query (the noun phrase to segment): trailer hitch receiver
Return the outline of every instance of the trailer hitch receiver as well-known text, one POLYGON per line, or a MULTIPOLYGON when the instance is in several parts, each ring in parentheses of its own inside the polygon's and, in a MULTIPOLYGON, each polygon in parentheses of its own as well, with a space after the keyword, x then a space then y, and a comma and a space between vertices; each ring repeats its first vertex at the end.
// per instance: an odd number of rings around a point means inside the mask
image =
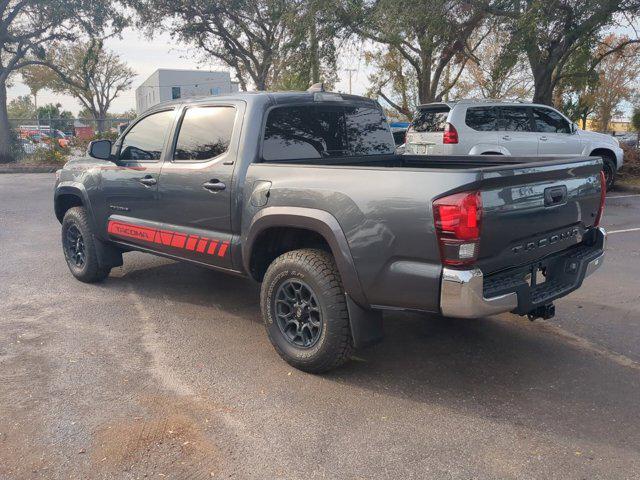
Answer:
POLYGON ((536 308, 527 314, 528 319, 532 321, 539 318, 546 320, 553 318, 555 315, 555 306, 552 302, 548 304, 544 305, 536 308))

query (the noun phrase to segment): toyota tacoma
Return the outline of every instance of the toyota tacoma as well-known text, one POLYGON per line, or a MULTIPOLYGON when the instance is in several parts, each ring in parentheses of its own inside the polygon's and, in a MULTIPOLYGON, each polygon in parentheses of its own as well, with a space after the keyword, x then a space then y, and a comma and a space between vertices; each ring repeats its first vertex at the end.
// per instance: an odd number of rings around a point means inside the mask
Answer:
POLYGON ((363 97, 326 92, 319 87, 307 92, 250 93, 179 101, 159 105, 139 116, 114 143, 102 139, 90 143, 86 157, 73 159, 58 171, 54 197, 55 213, 62 226, 62 247, 70 272, 81 282, 98 282, 107 278, 111 269, 122 265, 124 251, 146 252, 249 278, 261 283, 260 307, 269 339, 282 358, 297 368, 311 372, 326 371, 348 361, 352 350, 382 338, 382 311, 401 310, 432 312, 451 317, 474 318, 506 312, 550 319, 554 312, 553 301, 580 287, 584 279, 603 263, 605 232, 599 225, 605 202, 601 157, 556 158, 396 155, 393 137, 379 103, 363 97))

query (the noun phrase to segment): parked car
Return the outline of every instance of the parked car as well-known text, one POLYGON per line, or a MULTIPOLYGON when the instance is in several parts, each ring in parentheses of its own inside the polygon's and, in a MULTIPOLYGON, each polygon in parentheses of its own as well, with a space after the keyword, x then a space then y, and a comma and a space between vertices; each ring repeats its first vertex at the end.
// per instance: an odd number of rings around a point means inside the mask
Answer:
POLYGON ((31 140, 24 138, 20 138, 19 140, 20 146, 23 152, 28 155, 35 153, 36 147, 36 146, 31 140))
POLYGON ((539 157, 584 155, 601 157, 608 190, 613 188, 617 171, 623 166, 623 153, 618 141, 610 135, 581 130, 561 113, 549 106, 529 103, 488 100, 462 100, 451 102, 425 104, 420 106, 407 134, 406 153, 440 155, 508 155, 515 156, 530 155, 539 157))
POLYGON ((603 263, 605 232, 599 226, 604 204, 604 178, 601 159, 590 157, 556 158, 423 156, 394 154, 395 144, 379 104, 367 98, 326 92, 317 88, 310 92, 236 94, 160 104, 134 120, 118 141, 100 140, 91 142, 88 157, 71 160, 57 174, 54 198, 55 213, 62 226, 62 248, 70 271, 80 282, 104 281, 112 268, 123 264, 123 252, 138 250, 253 279, 262 284, 260 305, 268 336, 278 353, 294 367, 311 372, 326 371, 348 360, 352 350, 382 338, 382 310, 412 310, 434 312, 453 317, 473 318, 505 312, 548 318, 554 315, 553 301, 576 289, 603 263))
POLYGON ((29 138, 38 143, 56 143, 63 148, 67 148, 70 144, 70 140, 65 133, 59 130, 50 128, 49 126, 21 126, 19 129, 21 138, 29 138))

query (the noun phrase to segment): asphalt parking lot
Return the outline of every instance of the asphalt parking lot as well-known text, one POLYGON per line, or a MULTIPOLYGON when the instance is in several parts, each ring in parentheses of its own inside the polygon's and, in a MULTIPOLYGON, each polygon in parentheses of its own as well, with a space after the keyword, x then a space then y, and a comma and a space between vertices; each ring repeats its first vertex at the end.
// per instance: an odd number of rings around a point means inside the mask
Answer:
POLYGON ((386 341, 359 352, 349 365, 325 376, 313 376, 292 369, 278 357, 266 337, 258 312, 258 287, 252 282, 145 254, 131 252, 103 285, 87 285, 76 281, 67 270, 59 244, 59 225, 52 212, 53 174, 0 175, 0 478, 225 478, 254 479, 373 478, 488 479, 492 478, 640 479, 640 196, 615 192, 608 198, 604 223, 610 234, 604 267, 579 290, 558 302, 554 320, 530 322, 514 315, 468 321, 413 314, 385 315, 386 341))

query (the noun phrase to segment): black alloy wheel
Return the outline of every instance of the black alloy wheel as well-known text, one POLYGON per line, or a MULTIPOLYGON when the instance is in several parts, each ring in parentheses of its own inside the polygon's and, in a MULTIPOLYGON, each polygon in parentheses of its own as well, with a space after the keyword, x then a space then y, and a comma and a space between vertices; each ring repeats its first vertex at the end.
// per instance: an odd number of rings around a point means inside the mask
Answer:
POLYGON ((322 332, 323 324, 322 314, 316 296, 309 285, 299 279, 289 279, 282 283, 278 288, 275 299, 275 316, 280 330, 289 343, 300 348, 310 348, 316 344, 322 332))
POLYGON ((78 268, 82 268, 86 261, 86 253, 84 240, 82 234, 76 225, 71 224, 66 230, 64 240, 64 247, 67 254, 67 258, 78 268))

